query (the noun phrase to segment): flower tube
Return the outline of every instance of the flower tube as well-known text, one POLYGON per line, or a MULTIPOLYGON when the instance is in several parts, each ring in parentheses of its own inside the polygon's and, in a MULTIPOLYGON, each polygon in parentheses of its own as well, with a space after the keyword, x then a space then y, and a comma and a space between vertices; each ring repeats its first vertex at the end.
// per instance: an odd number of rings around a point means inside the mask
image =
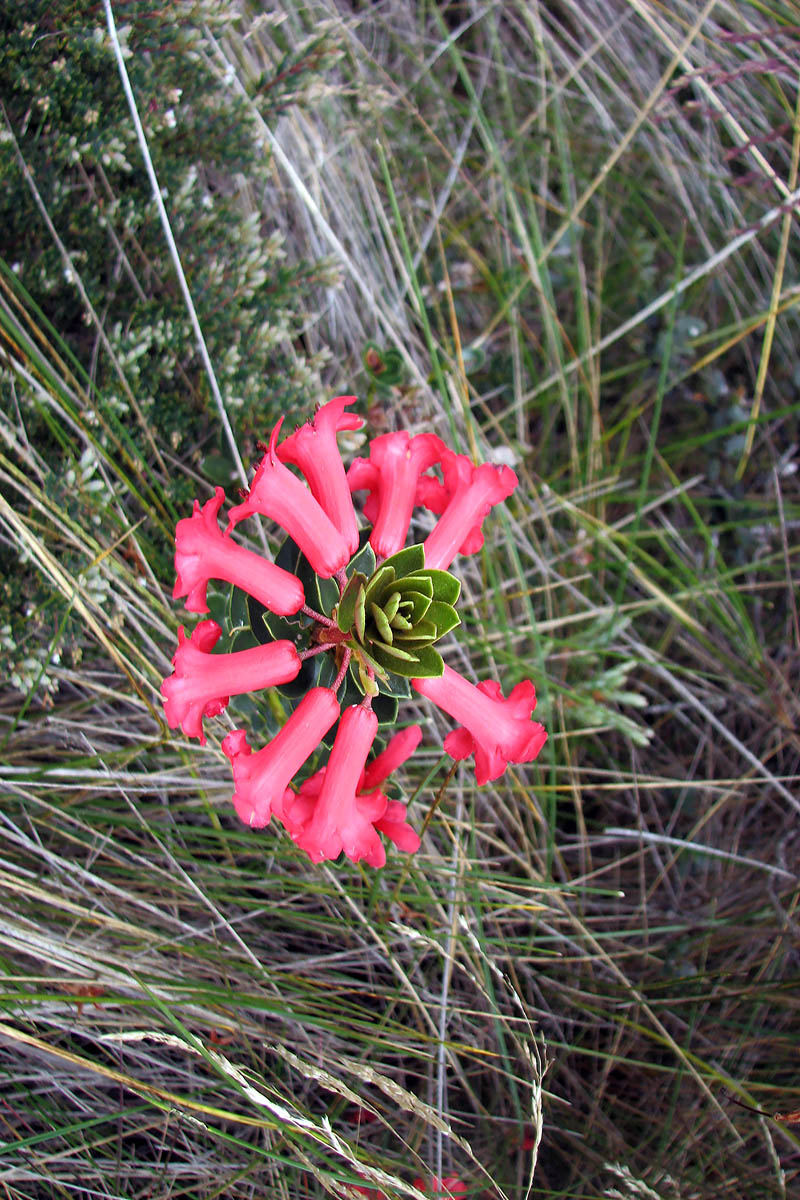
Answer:
POLYGON ((256 512, 277 521, 299 547, 310 563, 314 571, 323 578, 331 578, 350 558, 348 542, 306 486, 280 460, 276 453, 276 442, 283 418, 281 418, 273 430, 268 447, 257 469, 249 493, 244 501, 230 510, 228 530, 256 512))
POLYGON ((313 420, 303 425, 276 447, 278 456, 282 462, 293 463, 302 471, 309 484, 311 493, 347 542, 349 554, 353 555, 358 548, 359 534, 349 486, 335 436, 339 431, 360 429, 365 421, 354 413, 345 413, 344 409, 355 401, 355 396, 339 396, 320 408, 313 420))
POLYGON ((202 718, 218 715, 226 706, 231 695, 244 693, 288 682, 296 677, 302 665, 294 645, 287 641, 279 641, 232 653, 215 655, 210 653, 223 631, 214 620, 206 620, 197 625, 190 638, 186 638, 183 626, 178 631, 179 644, 172 661, 175 672, 162 682, 161 691, 167 723, 172 729, 180 725, 186 736, 197 737, 205 745, 202 718))
POLYGON ((548 737, 543 726, 529 719, 536 705, 534 684, 528 679, 514 686, 508 698, 504 698, 499 683, 492 681, 485 681, 476 686, 446 665, 442 677, 413 679, 411 684, 422 695, 431 700, 463 726, 449 734, 444 743, 445 752, 458 761, 474 753, 477 784, 482 785, 501 776, 509 762, 523 763, 535 760, 548 737))
POLYGON ((173 598, 187 596, 185 607, 191 612, 208 612, 206 589, 209 579, 223 580, 249 592, 267 608, 278 615, 287 616, 297 612, 305 602, 302 584, 296 577, 259 555, 237 544, 219 529, 218 514, 225 498, 223 487, 216 487, 214 496, 201 507, 195 500, 192 517, 179 520, 176 529, 175 569, 177 577, 173 592, 173 598))
POLYGON ((421 495, 436 512, 443 494, 448 498, 442 515, 424 544, 426 568, 448 569, 457 553, 474 553, 483 545, 482 522, 492 507, 509 496, 519 483, 516 474, 508 466, 496 467, 490 464, 474 465, 468 457, 446 450, 441 460, 444 484, 441 490, 429 485, 421 489, 421 495))
POLYGON ((355 459, 348 473, 348 481, 352 491, 368 487, 373 493, 377 492, 378 509, 370 539, 375 553, 385 558, 399 551, 405 543, 415 502, 419 477, 441 458, 446 449, 443 442, 434 434, 421 434, 411 438, 407 431, 383 434, 371 442, 369 460, 355 459), (374 475, 366 467, 371 467, 378 473, 374 475))
MULTIPOLYGON (((407 807, 402 802, 389 800, 379 788, 392 772, 410 757, 418 745, 422 735, 420 726, 414 725, 395 735, 384 750, 363 771, 355 796, 356 805, 361 815, 371 821, 377 831, 383 834, 401 850, 413 854, 420 846, 420 838, 407 822, 407 807)), ((296 838, 314 814, 328 767, 323 767, 302 783, 297 793, 287 787, 281 806, 273 805, 273 811, 282 821, 292 837, 296 838)))
POLYGON ((376 756, 365 768, 359 791, 370 791, 382 784, 388 777, 414 753, 422 738, 422 731, 419 725, 413 725, 394 735, 383 752, 376 756))
POLYGON ((340 709, 334 692, 327 688, 313 688, 303 699, 274 738, 262 749, 254 753, 248 745, 245 730, 235 730, 222 741, 222 749, 232 763, 235 789, 233 801, 237 813, 241 820, 252 827, 263 827, 269 823, 274 804, 280 808, 284 793, 292 777, 316 748, 338 717, 340 709))
MULTIPOLYGON (((364 796, 357 803, 357 792, 367 755, 377 732, 378 722, 374 713, 362 705, 354 705, 347 708, 342 715, 317 801, 310 819, 294 837, 296 844, 306 851, 314 862, 336 858, 342 850, 355 862, 364 857, 370 866, 379 867, 385 864, 385 852, 373 824, 375 808, 371 812, 370 797, 364 796)), ((378 815, 386 806, 383 797, 377 804, 378 815)))

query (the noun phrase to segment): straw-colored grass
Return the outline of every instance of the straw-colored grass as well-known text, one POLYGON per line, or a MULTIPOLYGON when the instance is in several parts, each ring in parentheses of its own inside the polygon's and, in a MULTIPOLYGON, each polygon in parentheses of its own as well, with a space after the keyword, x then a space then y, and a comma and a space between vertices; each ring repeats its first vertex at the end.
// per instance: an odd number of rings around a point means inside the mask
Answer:
POLYGON ((796 592, 798 529, 798 11, 795 5, 600 0, 597 4, 343 5, 317 0, 260 20, 251 5, 237 27, 205 29, 203 52, 221 84, 243 92, 322 26, 341 54, 305 100, 261 132, 273 158, 273 191, 255 199, 267 231, 282 230, 289 261, 335 259, 342 285, 318 293, 301 350, 332 355, 317 382, 319 398, 357 392, 371 432, 433 429, 460 450, 515 466, 521 486, 486 522, 486 549, 455 566, 463 581, 462 628, 447 644, 448 661, 476 678, 534 679, 549 740, 538 762, 478 790, 468 763, 451 772, 440 747, 448 726, 423 703, 406 702, 403 717, 422 720, 426 740, 400 776, 423 847, 375 872, 345 862, 314 867, 277 828, 254 835, 236 820, 221 739, 243 706, 210 723, 205 748, 165 729, 158 695, 183 615, 158 555, 172 528, 166 486, 181 474, 206 498, 196 462, 164 445, 138 456, 8 271, 0 279, 3 349, 0 535, 48 584, 46 667, 55 691, 4 689, 0 698, 1 1187, 8 1197, 322 1197, 361 1182, 390 1197, 415 1196, 414 1177, 457 1174, 474 1197, 609 1197, 701 1200, 791 1198, 800 1177, 798 1126, 774 1118, 800 1106, 798 618, 796 592), (70 501, 49 486, 47 463, 25 432, 32 410, 65 438, 78 467, 70 501), (401 363, 400 383, 385 390, 363 364, 368 342, 401 363))

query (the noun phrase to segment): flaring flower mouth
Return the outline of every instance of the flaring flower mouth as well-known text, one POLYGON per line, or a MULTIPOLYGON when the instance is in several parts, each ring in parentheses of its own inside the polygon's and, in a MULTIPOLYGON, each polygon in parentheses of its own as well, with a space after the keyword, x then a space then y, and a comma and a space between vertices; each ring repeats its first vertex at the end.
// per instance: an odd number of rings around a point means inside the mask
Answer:
POLYGON ((473 554, 483 546, 482 522, 493 506, 508 498, 519 483, 516 475, 508 466, 496 467, 490 464, 475 465, 465 456, 445 450, 441 460, 444 481, 440 488, 432 486, 429 481, 421 481, 423 502, 434 511, 443 513, 436 526, 424 543, 426 562, 430 567, 447 569, 457 554, 473 554))
POLYGON ((192 517, 179 521, 176 530, 176 550, 175 555, 176 581, 173 593, 174 598, 186 596, 186 608, 192 612, 208 612, 207 587, 209 580, 218 579, 246 590, 270 610, 281 615, 292 615, 302 607, 305 597, 300 579, 237 543, 219 529, 218 515, 224 500, 224 489, 217 487, 214 496, 201 508, 196 500, 192 517))
POLYGON ((523 679, 506 698, 495 680, 473 684, 445 665, 437 643, 458 626, 459 581, 448 570, 455 556, 475 553, 483 544, 482 523, 489 512, 518 486, 511 468, 480 464, 452 451, 434 434, 389 433, 372 440, 367 458, 357 458, 346 473, 337 444, 338 433, 361 429, 364 420, 349 410, 355 398, 341 395, 320 408, 313 419, 279 442, 282 421, 277 421, 245 498, 229 510, 226 531, 219 529, 222 489, 176 526, 176 597, 185 596, 189 611, 208 612, 208 581, 232 584, 228 617, 230 650, 220 654, 221 625, 215 620, 202 621, 188 638, 181 627, 173 674, 161 685, 167 723, 204 742, 203 719, 220 714, 234 695, 271 688, 269 719, 278 730, 262 749, 252 750, 243 729, 233 730, 222 742, 234 773, 234 809, 245 824, 259 829, 276 816, 296 844, 316 863, 344 855, 377 868, 386 858, 382 837, 412 854, 421 842, 408 822, 406 806, 383 792, 385 781, 415 750, 422 736, 418 725, 395 735, 382 752, 372 753, 379 730, 396 722, 399 702, 416 690, 459 723, 445 739, 444 750, 458 761, 473 756, 478 785, 500 778, 509 763, 531 763, 546 742, 545 728, 532 720, 536 699, 532 681, 523 679), (287 535, 273 562, 239 544, 234 535, 238 523, 255 514, 278 522, 287 535), (416 507, 435 513, 439 518, 423 544, 406 545, 416 507), (373 527, 360 531, 351 494, 367 490, 362 512, 373 527), (318 766, 320 750, 330 745, 328 762, 318 766))
POLYGON ((364 424, 364 420, 355 414, 343 411, 357 400, 355 396, 340 396, 331 401, 319 410, 311 422, 304 425, 277 446, 277 454, 281 461, 291 463, 298 467, 308 481, 312 495, 346 541, 349 558, 357 551, 359 539, 358 526, 346 475, 336 441, 337 432, 359 430, 364 424))
POLYGON ((240 522, 256 513, 272 519, 281 525, 301 549, 317 574, 323 578, 329 578, 346 565, 350 555, 348 542, 311 492, 280 460, 276 452, 277 440, 283 419, 281 418, 273 429, 269 444, 257 469, 248 495, 241 503, 230 510, 228 532, 240 522))
POLYGON ((461 723, 461 727, 448 735, 444 744, 445 751, 458 761, 475 754, 477 784, 481 785, 500 777, 509 763, 526 763, 535 759, 544 745, 547 735, 544 727, 530 719, 536 704, 535 690, 531 681, 525 680, 514 687, 508 697, 504 699, 499 683, 487 680, 475 686, 446 665, 440 678, 414 679, 412 683, 415 689, 461 723))
POLYGON ((173 728, 179 725, 187 736, 198 737, 202 745, 206 742, 201 718, 216 716, 226 707, 231 696, 287 683, 296 678, 302 664, 295 648, 290 641, 279 641, 228 654, 211 654, 222 633, 220 626, 211 619, 198 624, 190 638, 186 638, 183 625, 179 630, 179 644, 173 659, 174 673, 164 681, 161 688, 167 722, 173 728))
POLYGON ((244 730, 235 730, 223 739, 222 748, 233 765, 235 789, 233 800, 237 813, 243 822, 253 827, 262 827, 269 823, 274 808, 282 805, 284 793, 291 779, 318 746, 321 740, 338 718, 340 709, 335 693, 331 689, 315 688, 304 697, 297 708, 270 743, 256 753, 251 752, 244 730))
POLYGON ((444 443, 434 434, 421 434, 411 438, 407 432, 383 434, 371 442, 369 460, 356 459, 347 474, 351 490, 370 489, 371 495, 364 510, 374 522, 370 540, 376 554, 382 557, 394 555, 404 546, 409 529, 420 478, 431 466, 440 461, 446 450, 444 443))

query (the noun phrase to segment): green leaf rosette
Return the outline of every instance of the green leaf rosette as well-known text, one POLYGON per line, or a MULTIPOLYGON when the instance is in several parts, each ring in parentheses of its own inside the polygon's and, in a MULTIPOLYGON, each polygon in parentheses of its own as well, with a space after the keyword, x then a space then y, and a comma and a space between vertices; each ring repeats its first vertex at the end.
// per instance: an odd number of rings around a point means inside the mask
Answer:
POLYGON ((358 570, 351 574, 334 614, 338 629, 349 636, 347 643, 352 651, 359 682, 365 693, 377 694, 377 683, 369 676, 369 668, 385 683, 388 673, 406 678, 442 676, 444 668, 442 659, 433 644, 461 622, 454 606, 460 592, 460 582, 447 571, 425 568, 423 545, 414 545, 404 549, 384 561, 369 578, 358 570))

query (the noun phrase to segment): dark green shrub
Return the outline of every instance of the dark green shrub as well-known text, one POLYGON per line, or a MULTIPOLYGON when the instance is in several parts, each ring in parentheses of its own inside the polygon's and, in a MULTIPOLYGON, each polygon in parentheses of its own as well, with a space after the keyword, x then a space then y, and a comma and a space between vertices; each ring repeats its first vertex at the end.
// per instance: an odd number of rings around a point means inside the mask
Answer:
MULTIPOLYGON (((101 443, 105 423, 122 430, 167 507, 186 504, 186 478, 164 467, 172 453, 230 485, 232 466, 152 196, 100 5, 86 0, 20 0, 0 12, 0 255, 39 310, 36 322, 84 371, 82 382, 98 415, 101 443), (75 285, 79 275, 92 315, 75 285)), ((247 452, 277 413, 308 408, 314 367, 297 343, 316 283, 331 279, 328 264, 288 264, 265 202, 274 180, 257 116, 273 121, 330 62, 330 50, 320 37, 289 56, 273 29, 262 58, 275 68, 251 79, 252 100, 240 95, 216 65, 214 39, 234 30, 235 10, 211 0, 163 4, 118 0, 114 12, 140 114, 198 315, 232 422, 247 452)), ((9 362, 0 361, 0 404, 16 429, 24 422, 27 441, 42 453, 51 477, 47 486, 57 491, 82 450, 62 442, 13 364, 26 359, 12 339, 9 362)), ((0 601, 0 626, 8 646, 22 630, 16 585, 0 601)), ((90 520, 97 510, 98 492, 81 492, 81 471, 77 472, 77 520, 90 520)), ((15 552, 1 546, 6 573, 19 574, 15 552)), ((162 537, 160 565, 168 561, 169 548, 162 537)))

